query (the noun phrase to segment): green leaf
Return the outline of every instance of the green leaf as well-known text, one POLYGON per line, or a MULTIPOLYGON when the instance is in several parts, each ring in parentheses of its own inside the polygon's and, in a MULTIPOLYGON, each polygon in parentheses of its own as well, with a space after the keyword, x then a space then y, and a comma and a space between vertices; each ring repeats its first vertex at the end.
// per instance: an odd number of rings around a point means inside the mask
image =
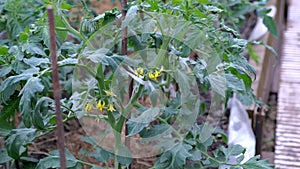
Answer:
POLYGON ((191 155, 190 160, 195 161, 200 161, 202 158, 202 154, 200 150, 194 150, 191 152, 192 156, 191 155))
POLYGON ((44 121, 43 118, 39 112, 33 112, 32 115, 32 123, 34 126, 35 127, 40 130, 44 129, 45 127, 44 121))
POLYGON ((61 66, 65 66, 74 65, 78 63, 78 59, 71 58, 67 58, 67 59, 62 60, 58 62, 58 65, 61 66))
POLYGON ((54 104, 54 102, 51 98, 47 97, 43 97, 41 98, 40 98, 36 104, 36 105, 33 112, 32 113, 32 124, 38 129, 44 129, 45 127, 44 120, 42 116, 42 113, 46 115, 50 113, 48 113, 49 109, 49 106, 52 104, 54 104))
POLYGON ((226 148, 222 146, 220 149, 224 154, 225 155, 227 160, 232 156, 237 156, 241 154, 245 151, 245 148, 241 147, 243 146, 238 145, 234 145, 229 147, 227 148, 226 148))
POLYGON ((2 65, 0 69, 0 78, 1 78, 5 76, 9 73, 11 72, 12 68, 11 66, 7 65, 2 65))
POLYGON ((119 144, 117 148, 117 153, 118 151, 117 158, 118 162, 123 165, 129 166, 131 164, 132 160, 132 156, 130 151, 129 148, 121 144, 119 144))
POLYGON ((279 59, 279 55, 278 54, 272 46, 266 45, 265 46, 266 48, 272 52, 277 60, 279 59))
POLYGON ((258 155, 254 157, 253 157, 243 164, 240 166, 244 169, 273 169, 274 167, 274 165, 269 163, 267 159, 263 160, 259 160, 260 158, 260 156, 258 155))
POLYGON ((103 169, 103 168, 98 166, 94 166, 90 169, 103 169))
MULTIPOLYGON (((59 36, 62 41, 65 41, 67 36, 68 31, 66 30, 57 30, 56 32, 58 36, 59 36)), ((65 28, 66 25, 64 23, 61 19, 61 17, 57 16, 55 18, 55 25, 56 27, 65 28)))
MULTIPOLYGON (((53 150, 55 151, 49 152, 50 156, 46 157, 39 161, 39 162, 35 169, 55 168, 59 168, 60 166, 60 162, 59 151, 57 150, 53 150)), ((66 150, 66 165, 68 168, 73 167, 75 167, 77 165, 77 161, 78 161, 70 152, 67 148, 66 150)))
POLYGON ((228 88, 234 91, 244 91, 246 90, 245 87, 243 80, 238 78, 238 77, 232 74, 226 74, 226 84, 228 88))
POLYGON ((26 43, 22 45, 22 49, 23 53, 25 50, 27 53, 35 55, 36 54, 43 56, 46 56, 46 54, 40 44, 34 43, 26 43))
POLYGON ((23 59, 24 63, 25 63, 30 66, 33 67, 40 66, 38 65, 45 64, 49 64, 50 62, 48 58, 42 58, 32 57, 28 59, 26 58, 23 59))
POLYGON ((259 64, 259 57, 256 52, 253 48, 253 45, 248 44, 247 49, 248 49, 248 53, 251 59, 254 60, 257 65, 259 64))
POLYGON ((223 10, 215 6, 211 5, 207 6, 205 6, 205 9, 209 12, 221 13, 223 10))
POLYGON ((69 9, 73 8, 73 6, 69 4, 65 3, 64 2, 61 6, 62 9, 71 10, 69 9))
POLYGON ((28 39, 29 35, 25 32, 21 32, 19 35, 19 39, 22 43, 26 43, 28 39))
POLYGON ((91 154, 90 156, 95 158, 96 159, 100 162, 102 162, 107 163, 111 156, 111 153, 107 151, 100 147, 96 147, 97 151, 96 149, 96 152, 91 154))
POLYGON ((0 55, 6 55, 10 53, 8 52, 9 50, 7 47, 1 46, 0 47, 0 55))
POLYGON ((96 152, 91 154, 90 156, 93 157, 100 162, 102 162, 107 163, 110 158, 112 158, 113 155, 110 152, 99 146, 96 146, 94 145, 98 145, 97 140, 96 140, 92 137, 81 137, 81 140, 89 144, 95 146, 95 150, 96 148, 96 152))
POLYGON ((160 110, 159 108, 150 108, 145 111, 139 116, 136 118, 132 118, 127 121, 128 131, 129 131, 128 136, 132 136, 139 133, 141 131, 146 127, 150 125, 148 124, 153 121, 158 114, 159 114, 160 110))
POLYGON ((118 68, 119 57, 112 57, 105 55, 110 52, 110 50, 105 48, 101 48, 97 50, 92 52, 91 54, 90 52, 88 57, 92 62, 96 63, 100 63, 107 66, 111 67, 113 72, 118 68))
POLYGON ((180 89, 182 90, 181 93, 182 94, 185 96, 188 96, 190 93, 190 78, 186 73, 182 71, 177 69, 174 73, 174 77, 179 86, 180 89))
POLYGON ((0 137, 3 136, 8 136, 11 131, 13 128, 12 124, 11 124, 5 119, 0 119, 0 137))
POLYGON ((2 110, 0 112, 0 119, 6 119, 10 116, 12 116, 16 113, 15 112, 18 108, 20 99, 19 98, 15 98, 13 99, 8 103, 10 104, 4 105, 4 106, 2 110))
POLYGON ((24 53, 22 52, 18 46, 14 46, 10 47, 10 48, 8 52, 12 55, 15 56, 17 60, 21 61, 24 57, 24 53))
POLYGON ((1 148, 3 149, 0 149, 0 158, 1 156, 0 160, 0 164, 3 164, 12 160, 12 158, 8 156, 7 151, 5 148, 1 148))
POLYGON ((180 5, 182 2, 182 0, 172 0, 172 4, 175 5, 180 5))
POLYGON ((224 97, 225 97, 226 85, 226 81, 225 74, 223 73, 213 73, 208 76, 208 79, 211 85, 213 91, 217 92, 220 95, 224 97))
POLYGON ((159 96, 162 96, 160 92, 160 90, 156 90, 158 89, 154 90, 149 94, 151 95, 149 95, 151 102, 152 106, 155 107, 158 100, 156 99, 162 98, 159 96))
POLYGON ((145 5, 144 5, 147 9, 148 7, 150 11, 151 10, 158 10, 159 8, 159 6, 158 1, 154 0, 146 0, 147 3, 149 3, 145 5), (150 6, 149 8, 148 4, 150 5, 150 6))
POLYGON ((164 152, 157 160, 155 164, 155 168, 158 169, 174 169, 185 168, 183 167, 186 163, 186 159, 192 157, 192 154, 188 153, 190 152, 188 151, 192 149, 192 146, 186 144, 180 143, 179 143, 175 145, 170 149, 164 152))
POLYGON ((209 0, 197 0, 197 2, 199 2, 201 4, 209 4, 210 3, 209 0))
POLYGON ((268 29, 271 34, 276 37, 278 36, 277 28, 275 22, 272 17, 271 17, 267 15, 265 15, 263 19, 263 22, 264 24, 268 29))
POLYGON ((20 81, 29 79, 33 75, 30 73, 25 73, 23 74, 18 75, 14 76, 11 76, 4 80, 1 86, 0 87, 0 103, 5 103, 14 93, 18 86, 20 81))
POLYGON ((18 86, 18 82, 17 84, 13 84, 9 87, 5 89, 2 91, 1 90, 1 85, 0 88, 0 104, 7 104, 7 102, 16 91, 19 85, 18 86))
POLYGON ((41 79, 40 79, 36 77, 31 77, 26 83, 22 90, 20 91, 19 96, 21 96, 20 105, 20 110, 22 114, 23 120, 24 123, 26 127, 30 127, 31 125, 31 110, 30 112, 32 102, 33 102, 35 97, 38 92, 42 92, 44 88, 43 84, 41 83, 41 79))
POLYGON ((33 141, 36 136, 36 130, 34 129, 30 129, 25 128, 21 129, 15 129, 11 131, 10 135, 5 142, 5 147, 7 150, 9 156, 15 159, 19 159, 27 150, 27 145, 28 143, 33 141))
POLYGON ((25 73, 23 74, 18 75, 14 76, 11 76, 4 80, 1 86, 0 87, 0 93, 8 89, 13 85, 18 84, 20 81, 30 79, 28 78, 32 77, 32 74, 28 73, 29 74, 25 73))
POLYGON ((253 44, 263 45, 264 46, 273 53, 276 59, 278 60, 279 59, 279 55, 278 54, 272 46, 268 45, 263 41, 252 41, 253 44))
MULTIPOLYGON (((50 37, 49 30, 48 26, 44 26, 40 28, 40 34, 39 34, 41 37, 45 45, 49 48, 50 48, 50 37)), ((58 32, 57 30, 56 33, 58 32)))
POLYGON ((150 129, 140 133, 141 137, 143 138, 147 138, 160 137, 171 133, 172 131, 172 126, 171 126, 168 124, 160 124, 158 125, 153 125, 150 129))

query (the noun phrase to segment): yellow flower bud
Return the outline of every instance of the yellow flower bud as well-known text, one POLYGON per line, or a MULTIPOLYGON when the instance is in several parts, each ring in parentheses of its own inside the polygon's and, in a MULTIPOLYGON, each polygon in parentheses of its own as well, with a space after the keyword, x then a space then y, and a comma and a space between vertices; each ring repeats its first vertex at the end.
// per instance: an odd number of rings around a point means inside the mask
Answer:
POLYGON ((117 96, 111 91, 104 90, 105 93, 110 96, 115 97, 117 96))
POLYGON ((85 111, 88 112, 93 108, 93 104, 89 103, 87 103, 85 107, 85 111))
POLYGON ((139 77, 143 76, 144 70, 144 69, 140 67, 136 69, 135 72, 137 73, 138 77, 139 77))
POLYGON ((114 104, 110 104, 108 108, 108 111, 112 112, 116 110, 115 109, 113 105, 114 104))
POLYGON ((104 100, 103 103, 100 99, 97 104, 97 108, 101 111, 100 112, 104 111, 102 110, 105 109, 105 104, 104 100))

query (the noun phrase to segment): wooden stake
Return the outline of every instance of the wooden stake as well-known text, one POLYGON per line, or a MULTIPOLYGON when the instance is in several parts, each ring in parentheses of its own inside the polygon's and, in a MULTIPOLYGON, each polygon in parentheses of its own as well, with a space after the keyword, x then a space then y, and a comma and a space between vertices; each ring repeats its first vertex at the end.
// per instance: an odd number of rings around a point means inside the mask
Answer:
POLYGON ((53 95, 55 102, 55 106, 57 130, 56 132, 57 140, 57 145, 59 150, 60 160, 60 169, 66 169, 66 165, 65 146, 65 142, 64 131, 63 122, 60 105, 60 101, 61 95, 60 91, 59 76, 57 63, 56 48, 56 38, 55 29, 54 18, 53 9, 52 5, 47 7, 49 24, 50 42, 50 51, 52 59, 52 71, 53 91, 53 95))

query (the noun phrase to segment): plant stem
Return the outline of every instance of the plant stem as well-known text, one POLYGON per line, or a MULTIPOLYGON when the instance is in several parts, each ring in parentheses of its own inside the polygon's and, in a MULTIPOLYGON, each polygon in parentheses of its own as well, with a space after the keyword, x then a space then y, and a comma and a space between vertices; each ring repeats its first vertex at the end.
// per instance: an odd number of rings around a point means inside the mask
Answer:
POLYGON ((95 77, 98 82, 98 86, 101 98, 104 94, 105 87, 104 84, 104 74, 102 68, 103 70, 102 64, 100 63, 97 69, 96 77, 95 77))
POLYGON ((115 154, 114 163, 114 169, 118 169, 119 168, 118 155, 118 147, 120 146, 121 142, 121 132, 120 132, 115 129, 113 129, 114 137, 114 156, 115 154))
POLYGON ((55 9, 57 10, 60 17, 61 17, 62 21, 65 25, 65 29, 67 30, 76 36, 80 38, 83 42, 83 46, 81 48, 82 50, 85 46, 86 45, 91 49, 93 49, 93 46, 92 45, 88 40, 83 34, 76 30, 71 26, 67 20, 68 19, 64 16, 59 8, 55 9))
MULTIPOLYGON (((181 140, 179 141, 183 141, 184 140, 184 136, 183 138, 180 133, 172 127, 173 133, 181 140)), ((169 124, 166 120, 158 116, 157 119, 161 121, 166 124, 169 124)))
POLYGON ((91 163, 80 160, 77 160, 77 162, 82 164, 87 165, 93 167, 101 167, 96 165, 95 165, 91 163))
POLYGON ((157 67, 161 64, 162 64, 163 61, 168 47, 169 42, 170 44, 171 38, 172 37, 167 37, 163 35, 163 43, 160 49, 159 48, 159 52, 156 60, 155 61, 154 66, 157 67))

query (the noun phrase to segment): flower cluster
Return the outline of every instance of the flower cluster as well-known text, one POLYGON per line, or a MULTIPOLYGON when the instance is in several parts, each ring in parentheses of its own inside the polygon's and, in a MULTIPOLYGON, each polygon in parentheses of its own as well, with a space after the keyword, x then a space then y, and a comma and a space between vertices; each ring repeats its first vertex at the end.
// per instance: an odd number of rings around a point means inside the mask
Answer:
POLYGON ((145 73, 144 69, 140 67, 139 66, 136 70, 135 68, 135 71, 137 75, 140 79, 140 77, 144 78, 143 77, 148 75, 149 78, 155 81, 157 81, 157 79, 161 74, 163 70, 163 68, 162 66, 160 70, 154 69, 156 70, 152 70, 147 73, 145 73))
MULTIPOLYGON (((104 100, 99 100, 97 103, 96 107, 100 112, 104 112, 102 111, 106 110, 110 112, 116 111, 116 109, 115 109, 111 99, 110 100, 108 105, 106 108, 106 104, 104 100)), ((91 111, 94 107, 95 106, 91 103, 87 103, 85 106, 85 111, 87 112, 91 111)), ((111 91, 104 91, 108 96, 112 97, 116 97, 116 95, 111 91)))

